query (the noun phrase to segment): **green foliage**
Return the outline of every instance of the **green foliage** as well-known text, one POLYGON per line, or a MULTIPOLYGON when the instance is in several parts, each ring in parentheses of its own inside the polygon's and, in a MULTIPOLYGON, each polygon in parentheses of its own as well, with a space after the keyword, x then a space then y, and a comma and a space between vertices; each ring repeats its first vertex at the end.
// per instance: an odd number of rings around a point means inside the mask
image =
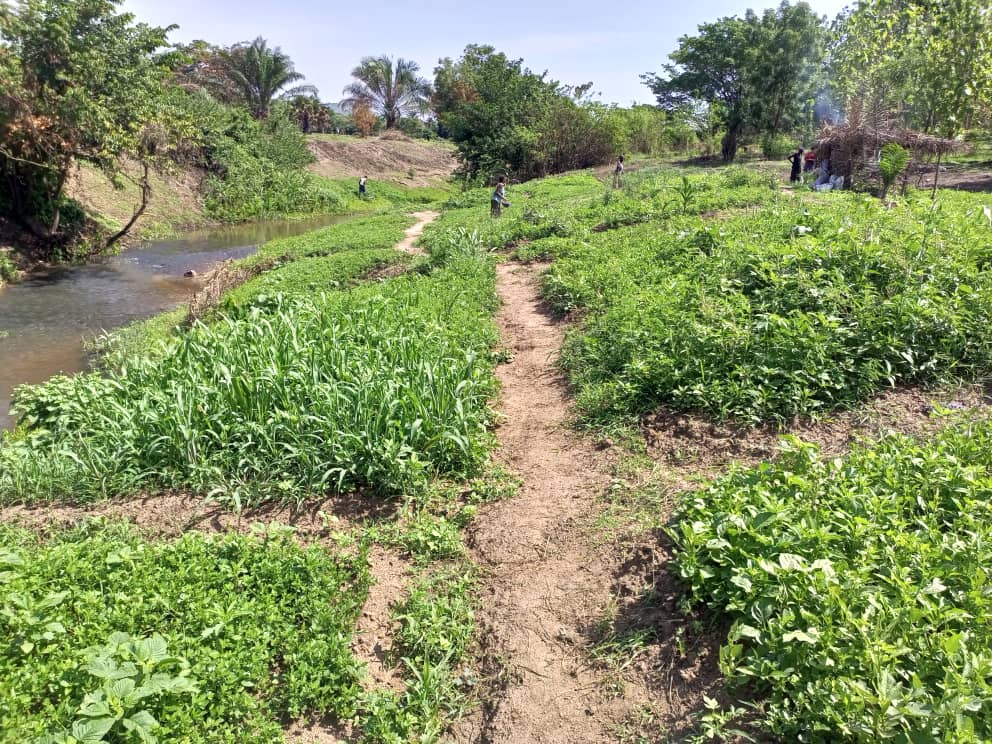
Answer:
MULTIPOLYGON (((194 695, 198 691, 195 681, 189 677, 189 665, 186 659, 170 657, 166 639, 159 635, 134 639, 126 633, 113 632, 105 645, 85 649, 80 670, 92 677, 97 688, 85 694, 70 728, 42 737, 39 744, 66 744, 135 739, 153 744, 159 740, 155 734, 160 725, 148 707, 161 709, 183 704, 186 697, 194 695)), ((61 628, 61 622, 48 624, 54 628, 61 628)))
POLYGON ((264 119, 269 115, 274 99, 280 95, 287 98, 305 94, 316 95, 316 88, 308 85, 299 86, 286 90, 288 86, 303 79, 304 75, 296 71, 291 58, 278 47, 270 48, 265 38, 257 37, 254 41, 235 45, 229 48, 216 50, 215 61, 219 75, 213 78, 210 90, 221 99, 242 106, 257 119, 264 119))
POLYGON ((775 133, 766 133, 761 137, 760 144, 763 156, 768 159, 779 160, 796 151, 796 142, 795 138, 783 134, 775 133))
POLYGON ((428 140, 436 140, 438 136, 436 129, 436 123, 431 121, 426 122, 419 118, 413 117, 403 117, 397 121, 397 128, 409 137, 428 140))
POLYGON ((12 216, 45 238, 60 237, 64 185, 74 164, 86 160, 113 177, 120 175, 119 158, 125 155, 152 164, 173 149, 185 133, 183 124, 161 114, 162 83, 171 57, 156 53, 166 46, 167 29, 135 24, 132 14, 116 13, 117 0, 29 0, 10 7, 0 20, 0 141, 4 143, 0 156, 0 214, 12 216))
POLYGON ((726 134, 722 143, 722 153, 725 163, 735 160, 739 136, 750 129, 774 134, 793 127, 804 118, 803 108, 812 98, 820 71, 826 32, 823 22, 804 1, 794 5, 784 2, 777 8, 767 10, 760 16, 749 9, 744 18, 731 17, 700 25, 698 36, 681 36, 678 49, 670 55, 673 64, 667 64, 663 75, 650 74, 641 76, 664 108, 682 109, 699 101, 718 106, 726 134))
POLYGON ((322 493, 368 487, 388 494, 423 485, 435 473, 470 474, 483 462, 489 446, 489 400, 493 392, 491 347, 496 340, 489 317, 495 305, 492 263, 477 254, 455 257, 432 272, 335 291, 332 282, 347 284, 374 267, 406 258, 378 246, 391 244, 411 222, 405 215, 392 215, 344 223, 300 237, 274 241, 261 249, 262 258, 298 259, 237 290, 212 325, 198 325, 159 348, 135 356, 117 355, 106 373, 55 378, 39 386, 19 388, 16 398, 23 431, 0 445, 0 499, 89 498, 179 487, 210 493, 234 506, 266 499, 298 500, 322 493), (306 296, 320 288, 327 294, 306 296))
POLYGON ((333 225, 297 236, 273 240, 260 247, 258 252, 244 261, 248 264, 272 261, 294 260, 307 257, 328 256, 346 251, 378 251, 390 248, 404 236, 404 231, 415 222, 411 217, 401 214, 387 214, 344 221, 333 225))
POLYGON ((290 109, 284 104, 274 106, 268 118, 256 120, 245 109, 220 103, 202 91, 187 91, 176 88, 168 92, 169 111, 178 118, 187 118, 195 122, 199 146, 185 156, 208 172, 204 205, 207 214, 215 219, 234 221, 311 213, 345 212, 346 200, 344 191, 308 172, 305 167, 313 160, 298 126, 290 118, 290 109))
POLYGON ((173 543, 147 542, 126 526, 91 523, 39 544, 28 532, 0 527, 0 627, 8 640, 0 651, 0 738, 5 742, 133 741, 268 742, 281 738, 280 718, 317 711, 343 717, 353 715, 359 694, 360 667, 348 648, 352 629, 370 581, 365 556, 333 557, 318 548, 297 548, 285 527, 256 536, 187 534, 173 543))
POLYGON ((883 189, 882 194, 883 198, 897 178, 905 171, 910 159, 910 154, 906 149, 896 143, 887 143, 882 147, 879 160, 879 167, 883 183, 883 189))
POLYGON ((840 19, 836 45, 832 53, 832 84, 840 101, 860 99, 872 109, 883 111, 905 111, 906 122, 925 131, 953 136, 987 116, 992 106, 992 45, 987 41, 992 35, 992 17, 986 0, 950 0, 937 4, 914 0, 873 0, 857 4, 857 8, 840 19))
POLYGON ((610 159, 625 142, 608 109, 581 103, 588 86, 569 88, 525 68, 521 60, 511 60, 490 46, 468 45, 457 63, 446 57, 435 70, 435 88, 434 105, 440 128, 457 145, 469 178, 488 178, 497 173, 514 173, 522 179, 600 164, 610 159))
POLYGON ((735 621, 719 659, 725 676, 768 698, 758 710, 763 725, 778 738, 790 741, 983 742, 992 738, 992 633, 985 619, 992 610, 989 581, 992 512, 987 485, 992 469, 992 424, 981 422, 953 426, 925 444, 898 435, 855 449, 847 458, 823 459, 812 446, 790 441, 780 462, 728 475, 686 500, 673 531, 680 574, 689 583, 694 597, 728 614, 735 621))
POLYGON ((0 250, 0 287, 3 283, 16 281, 20 276, 20 272, 16 264, 7 251, 0 250))
POLYGON ((466 696, 475 680, 470 671, 457 672, 455 668, 465 653, 475 629, 472 593, 475 586, 474 577, 462 567, 427 576, 414 587, 407 598, 396 610, 394 617, 400 626, 396 646, 406 668, 406 691, 401 695, 390 693, 373 694, 367 702, 367 711, 360 719, 365 741, 388 744, 404 744, 410 741, 432 744, 439 741, 447 725, 460 714, 465 706, 466 696))
POLYGON ((647 155, 661 155, 669 153, 684 153, 693 149, 698 143, 697 131, 687 111, 666 111, 655 106, 636 105, 629 108, 590 106, 597 116, 604 119, 611 132, 610 138, 617 153, 637 153, 647 155))
POLYGON ((747 420, 783 419, 856 405, 887 385, 978 378, 992 370, 992 279, 988 272, 989 225, 979 198, 945 193, 937 210, 924 200, 910 201, 890 210, 854 194, 819 201, 808 210, 786 204, 710 223, 692 216, 744 204, 774 204, 777 194, 766 186, 726 187, 739 173, 675 182, 674 199, 664 197, 666 181, 649 181, 639 186, 641 196, 635 212, 624 199, 596 210, 622 225, 662 218, 661 222, 591 234, 568 249, 545 278, 545 295, 561 313, 583 307, 586 321, 569 336, 561 358, 577 387, 580 408, 600 420, 644 412, 661 405, 747 420), (659 188, 653 203, 644 196, 659 188))
POLYGON ((207 214, 226 221, 238 221, 313 213, 330 213, 342 211, 343 196, 303 169, 279 169, 270 160, 249 157, 243 152, 230 161, 222 176, 210 179, 204 205, 207 214))
POLYGON ((352 106, 362 102, 385 120, 386 129, 395 128, 403 116, 411 116, 423 113, 426 109, 431 90, 429 82, 418 76, 419 66, 416 62, 400 58, 395 61, 387 55, 376 57, 364 57, 351 73, 356 80, 345 88, 344 106, 352 106))
POLYGON ((229 293, 223 303, 226 308, 232 308, 256 302, 264 302, 266 297, 277 295, 306 297, 341 289, 355 285, 373 271, 391 265, 410 262, 410 256, 390 248, 375 250, 351 250, 326 257, 304 258, 264 273, 229 293))

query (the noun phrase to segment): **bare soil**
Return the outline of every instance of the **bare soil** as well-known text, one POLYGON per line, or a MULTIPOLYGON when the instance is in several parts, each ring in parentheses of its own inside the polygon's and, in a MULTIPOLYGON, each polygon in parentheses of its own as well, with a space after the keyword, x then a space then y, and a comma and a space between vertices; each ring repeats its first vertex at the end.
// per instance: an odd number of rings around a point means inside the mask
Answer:
POLYGON ((651 456, 685 475, 712 475, 733 462, 751 466, 774 458, 779 452, 782 436, 793 435, 819 446, 826 455, 841 455, 858 441, 894 432, 917 436, 934 431, 949 423, 942 411, 954 416, 968 415, 987 416, 990 399, 986 390, 978 385, 934 389, 904 388, 886 391, 857 409, 833 414, 818 420, 796 420, 782 426, 771 424, 756 426, 715 421, 709 416, 660 409, 642 420, 642 431, 651 456))
POLYGON ((640 710, 648 709, 667 725, 678 725, 718 679, 712 650, 668 662, 668 669, 679 666, 678 694, 660 691, 673 677, 666 672, 663 686, 654 664, 622 669, 592 661, 589 654, 598 642, 645 622, 667 634, 663 616, 674 608, 677 591, 662 578, 664 557, 650 551, 632 551, 630 545, 602 545, 593 524, 603 504, 598 500, 609 485, 613 452, 579 437, 568 428, 569 391, 553 360, 562 342, 563 327, 541 301, 537 279, 541 266, 500 265, 497 284, 504 304, 498 316, 504 342, 514 357, 499 369, 503 421, 498 430, 500 459, 524 481, 518 497, 482 509, 468 537, 473 556, 483 569, 480 657, 487 684, 479 711, 457 725, 453 735, 458 742, 546 743, 617 742, 619 728, 640 710), (650 618, 638 607, 649 593, 653 597, 650 618))
POLYGON ((171 538, 192 530, 215 533, 231 531, 249 532, 254 524, 279 523, 294 527, 297 537, 303 542, 323 541, 335 533, 357 527, 366 520, 389 518, 399 506, 380 497, 352 494, 305 502, 298 506, 283 504, 270 504, 236 513, 229 507, 192 494, 176 493, 125 499, 116 499, 89 504, 40 503, 0 507, 0 522, 17 525, 43 532, 71 527, 86 519, 99 518, 129 521, 152 537, 171 538))
POLYGON ((309 148, 317 160, 310 168, 314 173, 331 179, 368 177, 374 180, 387 180, 411 186, 430 186, 449 178, 459 165, 456 153, 450 146, 424 140, 416 140, 394 132, 389 132, 377 137, 370 138, 311 135, 307 140, 309 148))
POLYGON ((422 234, 426 226, 437 219, 441 215, 437 212, 433 211, 421 211, 412 213, 413 217, 417 218, 418 222, 406 230, 404 239, 394 246, 396 250, 413 255, 424 255, 424 251, 416 246, 416 242, 422 234))

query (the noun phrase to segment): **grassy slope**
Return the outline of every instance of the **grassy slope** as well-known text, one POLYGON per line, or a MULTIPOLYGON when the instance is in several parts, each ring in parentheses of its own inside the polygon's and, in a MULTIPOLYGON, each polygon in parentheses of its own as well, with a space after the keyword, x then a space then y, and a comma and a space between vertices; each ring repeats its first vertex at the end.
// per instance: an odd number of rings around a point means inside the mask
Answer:
MULTIPOLYGON (((192 533, 177 542, 150 541, 114 524, 48 534, 40 543, 34 535, 0 529, 0 563, 15 568, 0 589, 0 608, 23 602, 36 614, 11 616, 10 629, 19 638, 40 626, 45 650, 25 664, 23 649, 11 646, 0 665, 14 665, 34 682, 28 692, 0 681, 0 701, 18 698, 17 736, 75 728, 79 739, 96 714, 81 698, 102 685, 86 668, 94 653, 121 663, 135 650, 128 645, 107 648, 110 631, 129 632, 142 643, 160 633, 175 659, 162 662, 161 672, 196 680, 197 692, 181 686, 141 703, 171 738, 222 742, 234 730, 238 741, 276 741, 276 715, 356 716, 362 742, 435 741, 465 702, 456 671, 473 633, 473 567, 466 563, 460 528, 472 517, 473 504, 506 491, 501 479, 463 480, 465 473, 478 473, 491 443, 487 430, 494 334, 490 318, 495 307, 493 263, 469 246, 440 260, 416 262, 415 272, 381 282, 361 283, 370 265, 412 259, 389 250, 412 220, 405 215, 383 214, 346 222, 303 236, 271 242, 249 261, 276 260, 278 265, 224 300, 226 314, 175 337, 173 313, 128 330, 108 354, 107 375, 55 380, 32 391, 45 423, 6 437, 0 472, 5 496, 38 497, 51 484, 62 498, 77 499, 87 491, 80 471, 63 482, 64 471, 82 463, 66 450, 69 460, 12 461, 60 430, 83 452, 95 453, 96 440, 146 432, 154 450, 183 430, 197 441, 193 449, 220 447, 202 462, 216 475, 227 468, 239 485, 213 493, 236 507, 255 497, 300 500, 313 489, 296 487, 285 468, 269 463, 257 471, 248 459, 276 453, 295 470, 322 450, 338 453, 315 471, 321 491, 352 487, 341 453, 350 448, 377 450, 406 487, 405 507, 335 539, 359 558, 317 551, 305 559, 273 536, 258 544, 229 536, 206 540, 192 533), (419 567, 409 596, 394 607, 396 674, 408 679, 405 692, 359 690, 362 667, 347 651, 354 617, 367 589, 366 545, 376 542, 412 556, 419 567), (251 589, 235 604, 213 602, 213 587, 264 579, 264 602, 252 604, 251 589), (192 585, 201 602, 186 605, 185 614, 146 612, 149 593, 169 606, 192 585), (275 382, 299 387, 301 408, 293 414, 284 391, 271 398, 260 388, 275 382), (301 439, 269 448, 257 438, 290 425, 298 427, 301 439), (107 385, 122 395, 100 396, 110 408, 62 390, 107 385), (158 418, 212 410, 217 429, 158 418), (310 591, 337 598, 332 619, 307 606, 310 591), (262 415, 240 445, 230 438, 250 408, 262 415), (370 416, 395 429, 394 434, 359 429, 370 416), (185 570, 162 574, 160 557, 177 556, 185 570), (233 613, 237 620, 239 644, 229 642, 224 618, 233 613), (246 409, 232 399, 212 402, 208 389, 238 393, 246 409), (346 561, 356 581, 327 568, 332 561, 346 561), (290 638, 281 633, 292 619, 307 618, 290 638), (173 373, 181 372, 194 386, 180 393, 173 373), (133 599, 108 612, 103 605, 125 594, 133 599), (224 380, 197 376, 196 368, 225 374, 224 380), (457 481, 452 487, 431 478, 441 471, 457 481), (165 440, 151 433, 154 418, 164 425, 165 440), (124 409, 139 415, 159 411, 139 425, 124 409), (279 679, 255 673, 265 667, 278 669, 279 679), (446 416, 462 430, 435 427, 446 416), (263 702, 244 706, 245 689, 263 702), (311 581, 302 571, 301 560, 315 569, 311 581), (102 576, 98 589, 86 590, 95 574, 102 576), (79 413, 98 417, 87 424, 75 418, 79 413), (169 396, 151 404, 148 393, 169 396), (51 630, 83 626, 86 632, 51 630), (200 401, 189 410, 180 400, 200 401), (445 388, 457 398, 445 403, 445 388), (65 590, 64 599, 45 599, 65 590)), ((94 495, 124 495, 153 472, 114 445, 115 457, 92 461, 94 495), (138 466, 125 480, 111 475, 110 460, 138 466)), ((380 491, 392 488, 373 469, 360 465, 354 475, 380 491)), ((113 732, 138 710, 114 698, 124 711, 113 732)))

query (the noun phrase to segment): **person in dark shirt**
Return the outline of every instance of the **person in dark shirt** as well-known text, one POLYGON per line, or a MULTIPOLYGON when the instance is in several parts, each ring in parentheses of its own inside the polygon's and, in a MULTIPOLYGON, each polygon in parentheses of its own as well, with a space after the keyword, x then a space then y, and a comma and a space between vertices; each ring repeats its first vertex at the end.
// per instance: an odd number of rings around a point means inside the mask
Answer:
POLYGON ((803 164, 803 155, 804 151, 802 147, 799 147, 796 152, 788 156, 788 161, 792 164, 790 177, 790 181, 796 183, 801 182, 801 175, 803 164))

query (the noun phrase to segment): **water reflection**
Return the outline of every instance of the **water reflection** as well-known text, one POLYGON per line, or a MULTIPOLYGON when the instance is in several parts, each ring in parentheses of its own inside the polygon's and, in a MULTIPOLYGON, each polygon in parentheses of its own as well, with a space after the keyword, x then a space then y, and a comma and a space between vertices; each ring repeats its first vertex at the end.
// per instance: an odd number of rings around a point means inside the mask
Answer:
POLYGON ((188 269, 200 274, 220 261, 249 255, 258 245, 272 239, 300 234, 345 219, 341 217, 323 217, 304 221, 258 223, 192 232, 176 240, 157 241, 84 266, 58 268, 35 274, 23 282, 0 289, 0 429, 13 424, 8 414, 12 389, 19 384, 40 382, 55 374, 76 372, 86 368, 88 361, 82 340, 175 307, 186 300, 198 286, 196 280, 182 278, 188 269))

